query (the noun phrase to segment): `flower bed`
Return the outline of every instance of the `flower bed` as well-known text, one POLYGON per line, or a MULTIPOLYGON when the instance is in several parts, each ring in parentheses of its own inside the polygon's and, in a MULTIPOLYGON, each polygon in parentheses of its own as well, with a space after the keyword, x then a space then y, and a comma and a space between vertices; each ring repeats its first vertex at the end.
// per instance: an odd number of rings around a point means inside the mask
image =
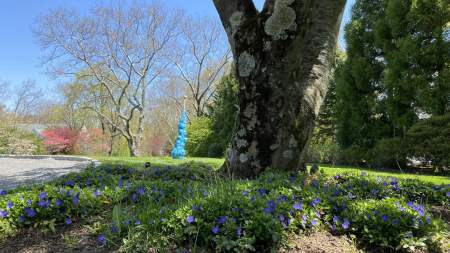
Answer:
POLYGON ((322 175, 292 174, 274 171, 265 173, 255 180, 226 180, 218 173, 200 164, 192 163, 175 167, 153 167, 138 170, 119 166, 92 168, 80 174, 73 174, 39 187, 17 189, 10 192, 0 191, 0 234, 4 237, 15 232, 18 228, 32 226, 53 230, 56 225, 69 226, 74 222, 85 219, 107 208, 112 208, 110 222, 102 225, 98 238, 99 245, 103 247, 119 247, 126 252, 147 252, 151 249, 163 251, 189 251, 201 249, 221 251, 264 251, 287 246, 288 235, 327 230, 333 233, 354 235, 365 245, 380 247, 386 250, 412 250, 418 248, 426 248, 439 252, 445 248, 448 225, 428 212, 430 205, 449 206, 450 186, 426 184, 418 181, 390 178, 372 177, 365 175, 339 175, 332 177, 322 175))

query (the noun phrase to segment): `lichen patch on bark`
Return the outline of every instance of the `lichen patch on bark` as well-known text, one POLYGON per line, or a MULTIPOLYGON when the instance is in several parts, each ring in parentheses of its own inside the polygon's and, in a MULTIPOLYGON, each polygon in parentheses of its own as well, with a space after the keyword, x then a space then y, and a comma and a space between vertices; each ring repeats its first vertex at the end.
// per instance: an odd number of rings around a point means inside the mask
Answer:
POLYGON ((277 0, 275 3, 273 14, 268 18, 265 24, 264 29, 267 34, 271 36, 276 40, 282 39, 286 39, 288 37, 285 31, 292 30, 296 30, 297 26, 295 21, 296 19, 296 13, 293 8, 289 7, 295 0, 277 0))
POLYGON ((238 61, 238 67, 239 75, 242 77, 248 77, 254 69, 256 65, 256 63, 254 57, 245 51, 239 56, 238 61))
POLYGON ((243 12, 239 11, 237 11, 233 13, 229 20, 231 27, 231 33, 234 35, 236 33, 240 26, 243 20, 244 15, 243 12))

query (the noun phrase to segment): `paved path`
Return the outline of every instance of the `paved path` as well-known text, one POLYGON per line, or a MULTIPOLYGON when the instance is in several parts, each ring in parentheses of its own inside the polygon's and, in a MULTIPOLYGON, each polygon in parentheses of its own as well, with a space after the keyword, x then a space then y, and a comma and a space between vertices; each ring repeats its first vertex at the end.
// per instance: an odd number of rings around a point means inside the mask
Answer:
POLYGON ((26 159, 8 158, 0 157, 0 189, 10 189, 19 185, 23 185, 35 183, 41 183, 55 178, 71 172, 78 172, 86 168, 91 162, 89 161, 82 161, 56 160, 54 158, 34 159, 26 159))

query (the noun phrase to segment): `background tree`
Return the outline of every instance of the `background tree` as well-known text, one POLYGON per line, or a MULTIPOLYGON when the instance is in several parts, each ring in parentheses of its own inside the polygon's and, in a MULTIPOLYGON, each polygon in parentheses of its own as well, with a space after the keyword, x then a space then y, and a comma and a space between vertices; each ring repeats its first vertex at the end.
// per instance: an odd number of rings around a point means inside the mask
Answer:
MULTIPOLYGON (((169 12, 159 5, 153 3, 144 5, 135 3, 131 5, 119 5, 111 7, 99 7, 86 16, 80 16, 76 11, 60 9, 41 17, 35 30, 35 34, 43 49, 48 53, 47 61, 55 74, 71 75, 78 74, 82 69, 84 74, 96 81, 92 84, 101 86, 120 120, 118 124, 106 114, 94 107, 85 107, 93 111, 109 125, 118 130, 127 142, 131 156, 138 156, 144 131, 145 113, 147 93, 151 84, 158 80, 162 71, 167 67, 168 62, 164 56, 168 47, 178 33, 177 24, 179 14, 175 11, 169 12)), ((99 97, 90 97, 95 100, 99 97)))
POLYGON ((450 42, 446 33, 449 21, 448 1, 434 0, 429 1, 423 0, 384 0, 380 1, 358 1, 353 8, 352 21, 346 26, 347 60, 337 71, 337 85, 336 89, 337 103, 335 110, 339 112, 337 118, 337 139, 342 147, 349 150, 357 160, 366 160, 375 166, 392 167, 404 164, 408 155, 406 151, 408 129, 422 118, 447 114, 449 110, 450 94, 449 73, 450 67, 450 42))
POLYGON ((229 48, 226 44, 226 39, 218 24, 212 20, 207 18, 200 19, 202 20, 187 19, 178 42, 177 54, 175 66, 178 71, 178 76, 187 86, 194 110, 194 114, 198 117, 203 116, 207 113, 206 110, 214 95, 216 82, 222 77, 225 72, 225 68, 230 58, 229 48))
POLYGON ((209 150, 208 152, 210 156, 217 157, 223 157, 231 141, 236 120, 238 105, 238 83, 236 78, 232 72, 223 77, 217 86, 217 91, 210 111, 210 116, 212 119, 212 126, 214 134, 214 142, 210 144, 209 150))
POLYGON ((12 111, 16 118, 21 118, 23 119, 30 116, 40 111, 36 108, 38 108, 42 105, 45 95, 43 90, 37 86, 34 80, 29 79, 25 81, 13 91, 13 95, 11 100, 12 106, 12 111))
POLYGON ((305 165, 303 157, 314 126, 314 122, 326 93, 330 69, 333 62, 339 28, 346 0, 307 1, 297 0, 267 0, 259 13, 251 0, 213 0, 228 37, 236 63, 236 73, 239 83, 239 108, 235 132, 226 164, 231 174, 242 177, 254 177, 269 167, 285 169, 303 169, 305 165))

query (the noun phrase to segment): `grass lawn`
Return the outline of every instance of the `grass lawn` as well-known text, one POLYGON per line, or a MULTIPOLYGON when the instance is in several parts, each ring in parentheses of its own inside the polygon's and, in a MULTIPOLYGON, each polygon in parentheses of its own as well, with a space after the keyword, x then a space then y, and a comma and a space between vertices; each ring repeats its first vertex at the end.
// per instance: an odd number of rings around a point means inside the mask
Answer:
MULTIPOLYGON (((224 161, 223 159, 207 158, 187 158, 183 160, 175 160, 169 157, 139 157, 135 158, 129 157, 92 157, 104 164, 120 164, 132 167, 140 167, 146 162, 151 162, 154 166, 177 165, 192 161, 204 163, 214 168, 218 168, 222 165, 224 161)), ((415 179, 435 184, 450 184, 450 177, 446 176, 423 175, 419 174, 405 173, 390 171, 379 171, 372 169, 368 169, 353 167, 340 166, 324 165, 320 165, 320 168, 324 170, 325 174, 332 175, 348 173, 353 174, 359 174, 363 171, 367 173, 370 176, 395 177, 401 179, 415 179)))

